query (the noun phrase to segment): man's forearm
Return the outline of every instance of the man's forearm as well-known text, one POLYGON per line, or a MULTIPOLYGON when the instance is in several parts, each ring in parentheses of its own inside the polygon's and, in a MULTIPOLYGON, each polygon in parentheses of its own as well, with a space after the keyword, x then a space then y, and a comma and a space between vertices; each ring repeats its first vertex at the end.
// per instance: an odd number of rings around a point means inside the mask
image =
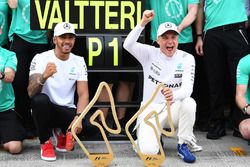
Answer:
POLYGON ((248 104, 244 96, 236 95, 236 102, 240 110, 241 109, 242 110, 247 104, 248 106, 248 104))
POLYGON ((8 0, 8 4, 11 9, 13 9, 17 8, 18 2, 18 0, 8 0))
POLYGON ((15 75, 15 74, 14 70, 13 70, 9 68, 7 69, 5 69, 5 71, 0 73, 0 78, 3 78, 1 80, 6 83, 12 83, 14 79, 15 75))
POLYGON ((44 84, 46 80, 42 77, 42 74, 34 74, 29 77, 28 93, 30 97, 32 97, 36 94, 41 92, 43 85, 44 84))
POLYGON ((196 27, 196 33, 198 34, 202 34, 203 30, 204 16, 204 10, 203 12, 204 4, 204 0, 201 0, 199 5, 198 6, 198 11, 196 21, 196 25, 195 23, 196 27))
POLYGON ((85 109, 89 102, 89 98, 87 97, 79 97, 77 105, 77 113, 79 113, 83 112, 84 108, 85 109))
POLYGON ((182 21, 178 26, 178 28, 180 32, 185 29, 185 28, 189 26, 193 23, 197 16, 198 8, 198 4, 194 4, 190 5, 188 13, 182 21))

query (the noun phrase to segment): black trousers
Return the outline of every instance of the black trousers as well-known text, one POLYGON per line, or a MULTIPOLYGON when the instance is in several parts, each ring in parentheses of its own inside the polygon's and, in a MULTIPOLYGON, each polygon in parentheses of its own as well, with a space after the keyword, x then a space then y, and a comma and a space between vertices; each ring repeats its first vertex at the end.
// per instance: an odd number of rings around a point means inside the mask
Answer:
POLYGON ((194 45, 191 41, 191 43, 186 43, 180 44, 178 45, 178 49, 185 51, 193 55, 195 59, 195 77, 193 89, 193 93, 192 93, 191 97, 193 97, 196 102, 197 105, 196 110, 196 125, 200 128, 206 128, 208 125, 209 110, 208 89, 207 90, 208 85, 207 78, 205 74, 203 59, 203 57, 201 56, 196 55, 194 47, 194 45))
MULTIPOLYGON (((64 134, 65 134, 70 124, 73 120, 75 116, 76 112, 76 108, 69 108, 64 106, 60 106, 52 103, 47 95, 42 93, 35 95, 31 100, 32 114, 37 130, 41 145, 45 142, 51 137, 52 133, 51 129, 54 128, 60 128, 64 134)), ((95 135, 99 132, 98 128, 90 124, 88 117, 82 121, 83 127, 84 135, 94 136, 95 135)))
POLYGON ((34 128, 33 121, 31 116, 30 107, 30 100, 27 91, 29 76, 29 70, 30 64, 34 56, 38 53, 48 50, 48 45, 46 44, 36 44, 30 43, 24 40, 17 35, 14 35, 14 38, 11 44, 10 49, 12 51, 16 53, 17 59, 18 60, 17 69, 15 76, 14 83, 13 81, 13 86, 15 94, 15 108, 16 112, 23 118, 21 119, 23 126, 27 129, 32 129, 34 128))
POLYGON ((236 128, 242 118, 242 113, 236 105, 235 103, 236 81, 236 71, 239 60, 243 57, 249 53, 249 45, 247 39, 245 30, 242 28, 238 28, 231 26, 229 29, 222 27, 217 28, 208 30, 205 34, 204 39, 204 64, 208 80, 209 88, 210 113, 209 126, 211 128, 220 125, 224 125, 224 108, 226 103, 225 99, 229 99, 231 109, 233 113, 233 117, 236 128))

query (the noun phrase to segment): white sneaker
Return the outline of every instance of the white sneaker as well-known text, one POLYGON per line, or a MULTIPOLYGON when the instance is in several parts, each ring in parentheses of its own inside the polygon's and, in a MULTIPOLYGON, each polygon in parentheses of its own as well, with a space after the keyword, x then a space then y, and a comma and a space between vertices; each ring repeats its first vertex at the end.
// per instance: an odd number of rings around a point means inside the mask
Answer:
POLYGON ((197 141, 195 136, 192 136, 191 140, 189 141, 188 142, 188 146, 191 152, 198 152, 202 151, 203 147, 202 149, 202 146, 197 145, 197 141))

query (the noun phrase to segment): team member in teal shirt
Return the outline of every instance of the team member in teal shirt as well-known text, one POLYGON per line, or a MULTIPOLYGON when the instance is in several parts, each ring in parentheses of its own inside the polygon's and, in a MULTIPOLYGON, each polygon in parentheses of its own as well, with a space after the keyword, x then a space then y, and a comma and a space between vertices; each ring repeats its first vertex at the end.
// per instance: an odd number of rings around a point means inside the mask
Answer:
POLYGON ((191 54, 193 54, 192 50, 193 44, 191 47, 190 45, 182 46, 182 44, 189 44, 193 42, 192 29, 191 25, 194 21, 196 18, 198 7, 199 0, 163 0, 158 1, 154 0, 147 0, 146 3, 148 9, 154 10, 155 14, 155 17, 153 21, 152 19, 151 26, 150 38, 152 41, 156 41, 157 37, 156 38, 157 30, 160 24, 166 22, 166 21, 175 23, 178 27, 179 32, 181 32, 179 38, 178 43, 179 41, 179 49, 189 52, 191 54))
POLYGON ((8 42, 8 12, 9 8, 8 5, 8 1, 6 0, 0 0, 0 46, 6 46, 6 45, 8 42))
POLYGON ((48 42, 47 38, 46 31, 36 30, 30 30, 30 0, 8 0, 9 6, 12 10, 12 20, 10 26, 9 32, 9 36, 11 43, 10 50, 15 52, 18 60, 17 71, 15 79, 13 83, 13 87, 15 92, 16 102, 16 111, 23 117, 22 122, 27 131, 27 138, 30 138, 36 136, 36 132, 32 117, 31 118, 30 102, 27 90, 29 74, 29 67, 32 60, 35 54, 40 53, 47 50, 48 42))
POLYGON ((197 38, 196 51, 198 55, 204 55, 204 63, 207 74, 209 86, 210 112, 209 127, 207 135, 207 139, 217 139, 225 135, 225 125, 224 108, 226 105, 225 99, 228 99, 225 93, 225 88, 230 88, 227 90, 229 97, 231 110, 234 113, 233 118, 235 122, 234 126, 236 132, 240 120, 238 112, 240 112, 235 103, 236 77, 236 70, 239 60, 249 52, 249 46, 246 35, 245 24, 247 17, 245 7, 244 0, 201 0, 198 13, 196 30, 199 37, 197 38), (204 30, 202 30, 203 17, 205 20, 204 30), (203 40, 200 35, 204 31, 203 40), (228 80, 227 75, 230 79, 228 80))
POLYGON ((236 102, 238 106, 242 111, 243 112, 238 113, 241 117, 242 118, 240 123, 239 125, 239 129, 243 137, 244 138, 249 140, 250 138, 250 82, 249 78, 250 74, 250 54, 248 54, 248 55, 242 58, 239 63, 237 69, 237 77, 236 96, 236 102))
POLYGON ((4 149, 8 151, 13 154, 19 153, 22 149, 22 141, 24 137, 24 132, 25 132, 19 120, 15 111, 14 110, 14 100, 15 102, 14 92, 11 83, 13 81, 15 74, 17 62, 16 56, 14 52, 9 51, 5 49, 0 46, 0 101, 0 140, 3 144, 4 149))

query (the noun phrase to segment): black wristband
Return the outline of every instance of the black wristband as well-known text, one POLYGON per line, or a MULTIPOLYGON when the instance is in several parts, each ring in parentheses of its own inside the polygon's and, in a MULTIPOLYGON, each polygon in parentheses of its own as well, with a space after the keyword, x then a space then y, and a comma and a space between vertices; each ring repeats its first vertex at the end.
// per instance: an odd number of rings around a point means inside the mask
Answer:
POLYGON ((76 116, 80 116, 82 114, 80 113, 76 113, 75 117, 76 116))
POLYGON ((0 80, 3 80, 5 77, 5 73, 3 72, 1 72, 2 78, 1 76, 0 80))
POLYGON ((202 34, 196 34, 196 37, 202 37, 202 34))

